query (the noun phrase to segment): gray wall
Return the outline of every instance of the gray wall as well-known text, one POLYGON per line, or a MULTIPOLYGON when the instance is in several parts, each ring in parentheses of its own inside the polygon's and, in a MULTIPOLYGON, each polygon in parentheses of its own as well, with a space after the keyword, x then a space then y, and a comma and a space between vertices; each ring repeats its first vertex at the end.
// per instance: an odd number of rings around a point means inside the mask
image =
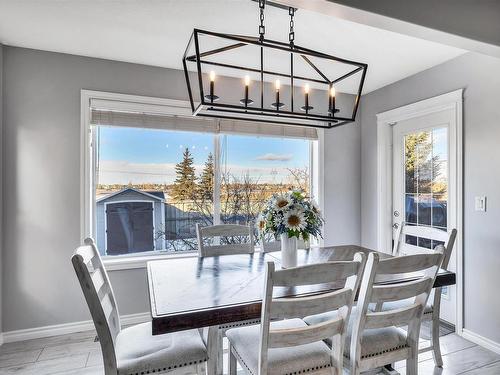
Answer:
POLYGON ((0 332, 2 332, 2 288, 3 270, 2 272, 3 264, 3 257, 2 259, 3 249, 3 188, 2 190, 3 182, 3 165, 2 163, 3 157, 2 157, 4 149, 3 144, 3 82, 3 46, 4 45, 0 44, 0 332))
MULTIPOLYGON (((3 301, 3 331, 7 331, 86 320, 89 316, 70 264, 70 256, 80 240, 80 89, 87 89, 179 99, 187 99, 183 75, 178 71, 146 66, 5 46, 4 51, 4 164, 4 212, 6 219, 4 225, 5 238, 3 301)), ((328 200, 334 195, 328 191, 341 193, 350 192, 349 199, 342 198, 333 203, 325 202, 327 216, 332 223, 341 223, 335 229, 339 234, 339 241, 348 242, 359 238, 358 209, 355 203, 360 194, 350 185, 356 181, 339 177, 335 179, 327 179, 326 189, 328 200), (343 237, 343 223, 352 223, 352 237, 343 237), (330 190, 330 181, 335 185, 330 190)), ((122 315, 148 311, 145 271, 140 270, 111 271, 111 279, 122 315)), ((328 147, 325 169, 327 176, 339 169, 344 177, 352 166, 360 170, 355 158, 359 129, 341 128, 326 141, 334 147, 328 147), (354 148, 342 140, 343 134, 348 134, 354 148), (343 158, 346 152, 353 155, 353 159, 343 158)))
POLYGON ((380 89, 364 96, 363 101, 361 121, 361 241, 364 246, 375 248, 377 243, 376 171, 376 144, 377 140, 376 125, 376 114, 394 108, 465 87, 464 102, 464 230, 464 316, 464 328, 500 343, 500 326, 497 321, 500 314, 500 302, 495 286, 500 284, 500 232, 497 227, 500 220, 500 102, 500 59, 472 53, 468 53, 445 63, 380 89), (487 195, 488 205, 486 213, 474 211, 474 196, 487 195))
POLYGON ((325 194, 325 222, 328 228, 324 232, 324 245, 355 244, 360 244, 360 231, 361 227, 360 216, 361 206, 360 202, 361 172, 360 150, 361 128, 359 121, 355 123, 324 131, 324 155, 325 165, 324 170, 325 194))

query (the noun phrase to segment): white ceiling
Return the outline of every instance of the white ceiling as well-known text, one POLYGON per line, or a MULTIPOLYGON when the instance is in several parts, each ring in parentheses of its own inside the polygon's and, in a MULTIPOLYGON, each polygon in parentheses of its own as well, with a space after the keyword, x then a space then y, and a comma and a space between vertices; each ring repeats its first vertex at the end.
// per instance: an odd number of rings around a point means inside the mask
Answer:
MULTIPOLYGON (((214 31, 257 36, 258 4, 249 0, 107 0, 0 0, 0 42, 10 45, 165 67, 181 69, 181 59, 193 27, 214 31)), ((466 51, 305 10, 299 10, 295 16, 296 44, 348 59, 367 63, 369 67, 365 85, 364 94, 455 57, 466 51)), ((284 41, 288 41, 288 13, 284 10, 268 7, 266 14, 266 34, 269 38, 284 41)), ((241 55, 236 63, 244 63, 245 56, 241 55)))

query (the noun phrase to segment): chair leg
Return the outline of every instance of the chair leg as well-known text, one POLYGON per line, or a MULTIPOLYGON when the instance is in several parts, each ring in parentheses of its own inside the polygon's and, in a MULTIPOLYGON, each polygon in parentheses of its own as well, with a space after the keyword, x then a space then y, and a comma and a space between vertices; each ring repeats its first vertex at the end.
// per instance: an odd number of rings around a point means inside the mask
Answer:
POLYGON ((431 333, 432 349, 435 366, 440 367, 444 366, 443 365, 442 357, 440 347, 439 323, 439 319, 437 316, 437 319, 433 316, 431 323, 432 327, 431 328, 431 333))
POLYGON ((230 375, 236 375, 237 373, 237 360, 234 354, 233 353, 231 345, 229 343, 228 354, 228 362, 229 366, 228 373, 230 375))
POLYGON ((406 361, 406 375, 418 375, 418 346, 416 347, 411 348, 410 352, 410 356, 406 361))
POLYGON ((206 363, 204 362, 197 365, 196 366, 196 371, 197 375, 206 375, 206 363))
POLYGON ((218 375, 223 372, 219 366, 219 349, 221 345, 219 338, 220 338, 219 326, 211 326, 208 330, 207 348, 208 352, 207 375, 218 375))

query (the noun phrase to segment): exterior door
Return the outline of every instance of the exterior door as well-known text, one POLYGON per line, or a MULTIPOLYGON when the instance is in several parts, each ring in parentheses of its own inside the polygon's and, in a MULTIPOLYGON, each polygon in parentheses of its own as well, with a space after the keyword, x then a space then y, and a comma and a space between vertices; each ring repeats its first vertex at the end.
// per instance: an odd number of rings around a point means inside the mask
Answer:
MULTIPOLYGON (((392 216, 393 230, 393 239, 396 240, 397 230, 403 220, 407 225, 424 226, 429 226, 445 231, 456 228, 456 194, 457 190, 456 173, 449 173, 456 170, 455 144, 452 140, 455 136, 454 131, 455 127, 450 125, 455 119, 455 110, 443 110, 443 111, 398 122, 393 127, 393 208, 392 216)), ((455 325, 456 315, 455 287, 443 288, 443 295, 441 309, 441 318, 455 325)), ((428 239, 411 236, 405 236, 405 254, 422 252, 422 248, 431 250, 439 244, 428 239)), ((449 267, 451 271, 456 271, 456 255, 452 254, 449 267)))
POLYGON ((106 237, 107 241, 106 250, 106 255, 116 255, 150 251, 154 251, 154 234, 153 211, 153 203, 149 202, 120 202, 107 204, 106 209, 106 237))

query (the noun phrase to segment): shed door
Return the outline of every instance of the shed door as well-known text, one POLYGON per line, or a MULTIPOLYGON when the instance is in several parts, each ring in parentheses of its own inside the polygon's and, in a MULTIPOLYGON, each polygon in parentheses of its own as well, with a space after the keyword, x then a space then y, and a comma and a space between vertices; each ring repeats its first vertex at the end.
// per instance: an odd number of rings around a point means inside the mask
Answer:
POLYGON ((107 205, 106 213, 107 225, 106 235, 107 237, 107 246, 106 253, 109 255, 116 255, 150 251, 154 251, 153 202, 123 202, 121 203, 112 203, 107 205))

